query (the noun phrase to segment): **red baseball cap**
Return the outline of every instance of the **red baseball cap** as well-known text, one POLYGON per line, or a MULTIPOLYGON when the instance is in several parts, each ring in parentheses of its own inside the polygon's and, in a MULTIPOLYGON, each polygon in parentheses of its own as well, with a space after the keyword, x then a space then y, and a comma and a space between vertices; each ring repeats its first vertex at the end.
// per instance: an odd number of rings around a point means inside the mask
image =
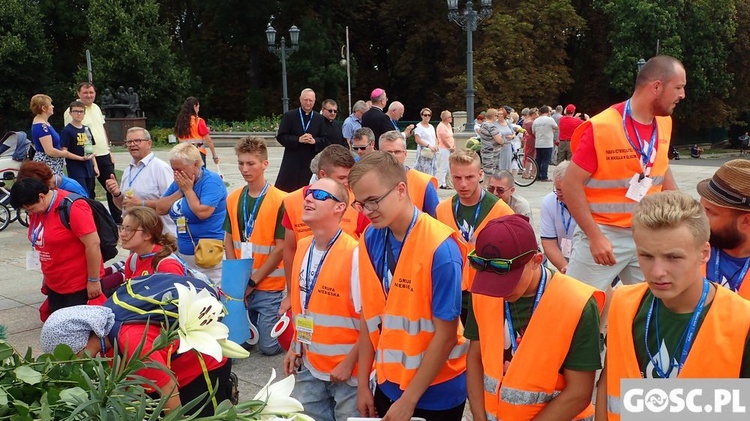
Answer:
POLYGON ((477 271, 471 289, 472 293, 502 298, 510 295, 519 283, 525 265, 534 257, 535 253, 529 252, 538 250, 535 233, 526 216, 517 214, 511 214, 491 220, 479 234, 476 240, 476 247, 475 252, 477 256, 487 259, 512 259, 522 255, 528 253, 511 264, 510 270, 507 274, 501 275, 489 269, 477 271))
POLYGON ((565 109, 565 114, 570 114, 575 113, 576 107, 574 104, 568 104, 565 109))

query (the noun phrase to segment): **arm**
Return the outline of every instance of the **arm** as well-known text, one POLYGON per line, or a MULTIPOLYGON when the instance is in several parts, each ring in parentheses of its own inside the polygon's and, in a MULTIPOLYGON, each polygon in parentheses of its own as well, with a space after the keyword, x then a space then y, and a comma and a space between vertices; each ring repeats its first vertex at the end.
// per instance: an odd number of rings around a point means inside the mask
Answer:
MULTIPOLYGON (((362 339, 361 335, 343 361, 336 366, 332 371, 330 376, 332 382, 345 382, 350 379, 354 367, 359 357, 359 345, 362 339)), ((369 370, 367 370, 367 371, 369 375, 369 370)))
POLYGON ((556 421, 571 420, 588 406, 590 403, 595 380, 596 371, 577 371, 564 369, 563 374, 566 382, 566 386, 559 395, 549 402, 539 414, 534 419, 534 421, 556 421))
POLYGON ((467 368, 466 372, 468 397, 472 415, 474 421, 486 421, 486 413, 484 409, 484 404, 483 365, 481 358, 481 350, 479 341, 471 340, 469 346, 469 350, 467 356, 467 368))
POLYGON ((429 143, 426 141, 422 140, 419 134, 415 133, 414 134, 415 142, 419 145, 423 147, 429 147, 429 143))
POLYGON ((169 212, 170 208, 174 202, 182 198, 182 191, 178 190, 167 196, 164 196, 154 201, 154 208, 159 215, 165 215, 169 212))
POLYGON ((294 123, 292 119, 294 115, 287 113, 282 117, 276 137, 277 141, 285 148, 297 149, 301 143, 303 143, 303 136, 292 134, 293 125, 294 123))
POLYGON ((679 190, 679 187, 678 187, 675 179, 672 172, 671 173, 671 168, 668 168, 665 174, 662 188, 664 189, 662 190, 679 190))
POLYGON ((595 421, 607 421, 607 412, 608 408, 607 401, 607 359, 605 355, 604 367, 600 374, 600 377, 597 386, 595 401, 595 421))
MULTIPOLYGON (((282 257, 285 269, 286 287, 287 292, 291 292, 291 269, 296 251, 297 247, 296 238, 293 230, 286 228, 282 257)), ((285 313, 291 306, 290 298, 288 294, 282 301, 279 311, 280 314, 285 313)))
MULTIPOLYGON (((114 174, 112 174, 109 179, 105 180, 105 185, 106 189, 113 197, 115 205, 120 209, 124 208, 123 207, 123 195, 121 190, 118 185, 116 178, 114 174)), ((96 160, 93 160, 94 164, 96 170, 96 160)))
MULTIPOLYGON (((80 241, 84 244, 86 261, 87 273, 88 278, 95 279, 100 279, 100 270, 102 263, 102 258, 100 248, 100 240, 97 232, 95 231, 79 237, 80 241)), ((87 291, 89 299, 97 298, 101 293, 101 281, 93 282, 87 281, 87 291)))
POLYGON ((163 396, 167 395, 169 397, 165 406, 164 412, 168 413, 178 408, 181 404, 180 396, 178 388, 174 380, 170 379, 169 382, 159 389, 159 393, 163 396))
POLYGON ((216 151, 214 143, 209 134, 207 134, 203 137, 204 143, 206 143, 207 144, 211 152, 213 159, 214 163, 217 164, 219 163, 219 158, 216 151))
MULTIPOLYGON (((282 260, 285 248, 284 249, 285 239, 276 239, 274 249, 269 254, 267 260, 258 269, 253 271, 251 278, 257 284, 259 284, 266 279, 269 274, 274 271, 282 260)), ((291 266, 289 266, 290 270, 291 266)))
POLYGON ((42 147, 45 154, 51 157, 60 158, 64 158, 76 160, 83 160, 80 158, 83 158, 71 153, 66 150, 59 150, 54 148, 51 135, 47 135, 39 138, 39 141, 42 147))
POLYGON ((236 256, 232 237, 230 233, 225 232, 224 242, 225 246, 225 256, 227 260, 231 260, 236 259, 236 256))
POLYGON ((360 368, 358 372, 357 401, 357 409, 362 417, 376 417, 377 415, 375 408, 373 395, 370 389, 369 384, 370 368, 374 362, 375 352, 372 342, 370 338, 364 313, 363 311, 360 318, 360 331, 358 353, 358 363, 360 368))
POLYGON ((186 189, 188 190, 184 193, 188 203, 190 209, 199 219, 203 220, 211 216, 217 207, 202 204, 199 199, 197 195, 193 189, 186 189))
POLYGON ((555 239, 542 238, 541 242, 544 253, 550 262, 562 273, 566 273, 568 262, 564 257, 558 245, 556 237, 555 239))

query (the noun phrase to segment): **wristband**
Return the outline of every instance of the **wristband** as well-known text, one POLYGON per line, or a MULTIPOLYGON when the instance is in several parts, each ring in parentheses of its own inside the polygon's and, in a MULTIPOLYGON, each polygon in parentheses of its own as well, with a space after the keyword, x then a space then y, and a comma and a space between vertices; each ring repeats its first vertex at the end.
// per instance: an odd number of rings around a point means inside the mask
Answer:
POLYGON ((248 286, 254 288, 257 286, 257 283, 250 278, 248 280, 248 286))
POLYGON ((116 195, 113 195, 113 197, 117 198, 121 196, 122 196, 122 191, 120 191, 120 193, 116 195))
POLYGON ((87 281, 92 283, 97 282, 101 281, 100 280, 99 278, 87 278, 87 281))

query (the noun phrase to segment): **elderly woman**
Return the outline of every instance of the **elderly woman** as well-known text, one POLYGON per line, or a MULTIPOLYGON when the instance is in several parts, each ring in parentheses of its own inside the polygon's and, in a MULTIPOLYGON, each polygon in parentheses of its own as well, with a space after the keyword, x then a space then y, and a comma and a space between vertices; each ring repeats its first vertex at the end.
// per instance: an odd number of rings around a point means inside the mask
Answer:
POLYGON ((421 120, 416 126, 413 131, 415 140, 417 144, 417 158, 414 169, 430 175, 435 176, 437 169, 437 157, 438 149, 436 132, 435 127, 430 124, 430 120, 432 113, 429 108, 423 108, 420 112, 421 120))
POLYGON ((61 219, 59 208, 60 204, 70 193, 64 190, 51 189, 48 183, 30 177, 17 180, 11 188, 10 201, 14 208, 25 210, 29 215, 28 237, 32 245, 32 251, 27 254, 27 265, 40 269, 44 276, 42 289, 47 295, 47 301, 40 313, 43 321, 47 315, 62 308, 86 303, 91 299, 99 298, 101 291, 101 278, 104 272, 101 252, 99 246, 100 241, 91 209, 85 201, 81 200, 74 201, 70 206, 70 228, 66 228, 61 219))
POLYGON ((27 161, 22 164, 17 175, 17 179, 26 178, 34 178, 42 182, 47 185, 52 189, 61 189, 71 193, 77 194, 83 197, 89 197, 88 192, 76 181, 63 175, 54 174, 48 165, 42 162, 27 161))
POLYGON ((495 124, 499 132, 503 139, 499 153, 497 163, 497 168, 495 172, 503 170, 511 170, 512 152, 511 143, 516 134, 514 129, 509 122, 509 114, 505 108, 500 108, 498 111, 498 117, 495 124))
POLYGON ((194 144, 199 148, 203 165, 206 166, 206 160, 207 150, 202 146, 206 145, 210 148, 214 163, 219 164, 219 158, 216 152, 213 141, 209 135, 209 129, 206 124, 204 119, 198 116, 200 105, 198 99, 194 97, 188 97, 183 104, 177 117, 174 129, 175 134, 180 142, 186 142, 194 144))
POLYGON ((161 215, 168 214, 176 224, 179 255, 187 262, 188 266, 201 271, 218 285, 221 279, 221 256, 223 256, 223 244, 224 234, 223 225, 226 215, 226 207, 227 191, 220 176, 203 167, 200 152, 195 146, 189 143, 180 143, 170 151, 170 164, 174 173, 174 181, 156 203, 156 211, 161 215), (201 251, 196 256, 196 249, 201 251))
POLYGON ((48 165, 54 174, 62 176, 65 163, 65 159, 78 160, 82 161, 92 159, 93 155, 88 157, 84 157, 76 155, 66 150, 62 150, 60 136, 53 126, 49 124, 48 120, 54 113, 54 107, 52 104, 52 100, 49 96, 42 94, 37 94, 32 97, 30 101, 30 109, 35 115, 31 128, 32 140, 35 151, 33 160, 37 162, 42 162, 48 165))
POLYGON ((485 178, 485 184, 489 186, 489 180, 493 174, 497 171, 499 157, 502 149, 506 142, 498 127, 497 123, 499 112, 497 109, 491 108, 487 110, 484 123, 481 125, 479 134, 481 147, 482 166, 485 178))
POLYGON ((439 150, 437 160, 437 178, 439 187, 445 189, 453 187, 449 172, 449 156, 455 149, 455 142, 452 124, 452 112, 445 110, 440 113, 441 122, 437 126, 436 132, 439 150))

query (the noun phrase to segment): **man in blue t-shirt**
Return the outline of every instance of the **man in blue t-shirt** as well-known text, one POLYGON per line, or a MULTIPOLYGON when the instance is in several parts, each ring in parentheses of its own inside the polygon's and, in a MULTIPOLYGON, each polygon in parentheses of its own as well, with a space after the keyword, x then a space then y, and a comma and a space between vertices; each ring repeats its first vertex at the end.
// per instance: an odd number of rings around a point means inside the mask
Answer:
POLYGON ((66 164, 68 177, 78 182, 88 193, 88 197, 95 198, 95 179, 99 174, 97 165, 94 159, 93 146, 95 142, 90 130, 81 123, 85 115, 85 107, 83 103, 79 101, 74 101, 70 104, 69 108, 72 121, 66 125, 61 134, 61 144, 62 150, 70 152, 71 157, 66 158, 66 164))

